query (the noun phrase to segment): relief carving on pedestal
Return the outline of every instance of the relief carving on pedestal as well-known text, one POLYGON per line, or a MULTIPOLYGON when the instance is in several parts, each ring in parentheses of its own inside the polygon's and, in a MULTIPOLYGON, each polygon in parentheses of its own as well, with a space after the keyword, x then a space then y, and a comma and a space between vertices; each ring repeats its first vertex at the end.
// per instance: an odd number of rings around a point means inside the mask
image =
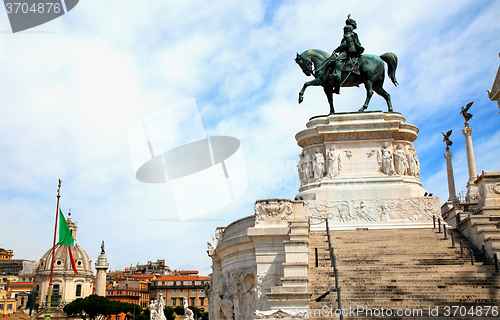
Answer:
POLYGON ((208 250, 212 250, 216 249, 219 242, 225 229, 225 227, 217 227, 215 233, 214 237, 213 235, 212 238, 213 242, 212 243, 208 242, 207 243, 208 250))
POLYGON ((415 221, 432 220, 432 216, 437 212, 436 197, 414 197, 408 198, 375 199, 341 200, 317 201, 315 200, 305 201, 306 215, 310 220, 311 224, 315 224, 323 222, 326 216, 334 223, 340 223, 379 222, 396 220, 411 221, 415 221))
POLYGON ((381 172, 390 176, 395 174, 394 165, 393 152, 388 142, 384 142, 383 146, 382 148, 377 150, 377 160, 379 164, 381 167, 381 172))
POLYGON ((416 149, 412 146, 410 146, 408 152, 407 156, 408 160, 408 174, 412 176, 414 176, 418 178, 420 174, 420 164, 416 153, 416 149))
POLYGON ((293 312, 293 309, 289 309, 285 310, 280 309, 275 311, 269 312, 261 312, 257 311, 256 310, 254 319, 287 319, 294 318, 292 319, 299 318, 297 319, 307 318, 308 312, 293 312))
POLYGON ((211 285, 206 286, 206 296, 208 297, 210 309, 210 318, 216 319, 247 320, 253 319, 253 314, 257 307, 256 300, 257 295, 255 279, 255 273, 251 272, 245 273, 240 270, 235 270, 224 273, 219 279, 215 280, 215 286, 213 288, 214 278, 211 279, 211 285))
POLYGON ((489 185, 490 194, 491 193, 493 193, 500 194, 500 183, 497 183, 489 185))
POLYGON ((322 153, 320 149, 321 148, 316 148, 316 151, 314 156, 313 167, 314 179, 317 180, 321 179, 324 177, 325 167, 325 158, 322 153))
POLYGON ((278 285, 278 282, 276 278, 276 275, 271 272, 262 272, 257 274, 257 308, 253 310, 259 310, 263 311, 271 309, 269 301, 266 294, 271 292, 271 288, 278 285))
POLYGON ((267 200, 260 200, 256 201, 254 209, 255 209, 255 223, 256 225, 269 218, 278 217, 282 220, 289 222, 292 211, 292 205, 291 201, 287 199, 283 200, 277 199, 269 199, 267 200))
POLYGON ((341 151, 334 146, 331 146, 330 150, 328 150, 326 154, 327 158, 327 178, 331 178, 335 177, 339 175, 342 168, 342 166, 341 151))
POLYGON ((303 151, 299 156, 298 170, 300 182, 301 182, 301 185, 304 185, 313 178, 313 165, 311 156, 307 150, 303 150, 303 151))
POLYGON ((405 175, 407 174, 408 166, 408 162, 407 157, 404 150, 403 151, 403 147, 400 143, 394 152, 394 157, 396 173, 399 175, 405 175))

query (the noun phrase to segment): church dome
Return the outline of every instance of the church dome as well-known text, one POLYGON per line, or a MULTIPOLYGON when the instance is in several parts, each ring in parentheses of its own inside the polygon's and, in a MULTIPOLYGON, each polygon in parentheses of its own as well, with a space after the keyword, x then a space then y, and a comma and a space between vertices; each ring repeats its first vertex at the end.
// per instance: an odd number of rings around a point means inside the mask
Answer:
MULTIPOLYGON (((72 267, 69 251, 69 246, 64 244, 59 243, 55 246, 54 253, 53 276, 53 290, 52 303, 58 303, 60 308, 77 298, 84 298, 92 294, 94 279, 94 275, 92 269, 92 262, 85 250, 75 243, 75 246, 71 246, 71 250, 77 273, 75 273, 72 267)), ((49 286, 53 251, 51 247, 45 253, 38 262, 35 273, 34 282, 34 286, 37 292, 37 302, 39 307, 44 309, 49 286)), ((69 216, 67 222, 68 226, 72 233, 73 238, 76 240, 76 233, 77 227, 75 221, 74 223, 69 216)))
MULTIPOLYGON (((68 247, 69 246, 58 243, 55 248, 54 263, 54 274, 69 272, 74 273, 71 264, 68 247)), ((77 245, 71 248, 76 268, 79 274, 92 273, 91 259, 84 249, 77 245)), ((37 274, 48 272, 50 272, 52 257, 52 247, 40 259, 36 269, 37 274)))

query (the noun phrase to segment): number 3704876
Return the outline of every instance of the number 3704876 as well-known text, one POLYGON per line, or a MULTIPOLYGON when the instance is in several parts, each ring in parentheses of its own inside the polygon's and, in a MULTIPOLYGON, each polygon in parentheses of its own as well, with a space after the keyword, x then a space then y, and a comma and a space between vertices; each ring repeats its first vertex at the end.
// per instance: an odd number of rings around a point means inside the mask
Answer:
POLYGON ((31 4, 19 2, 7 2, 5 4, 7 12, 8 13, 51 13, 49 12, 58 13, 61 11, 61 3, 35 3, 31 4))
POLYGON ((468 316, 475 317, 480 317, 493 316, 495 317, 499 315, 499 311, 497 306, 473 306, 469 307, 461 306, 444 306, 444 316, 448 317, 449 316, 455 317, 457 316, 464 317, 468 316))

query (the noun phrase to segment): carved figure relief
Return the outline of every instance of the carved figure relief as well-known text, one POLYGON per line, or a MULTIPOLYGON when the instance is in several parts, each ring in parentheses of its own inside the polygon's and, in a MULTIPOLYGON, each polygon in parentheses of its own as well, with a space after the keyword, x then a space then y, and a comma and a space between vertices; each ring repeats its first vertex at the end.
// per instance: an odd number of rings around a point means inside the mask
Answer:
POLYGON ((212 238, 213 242, 212 243, 208 242, 207 243, 208 250, 215 249, 216 249, 219 241, 220 240, 225 229, 224 227, 217 227, 215 233, 214 237, 213 235, 212 238))
POLYGON ((290 216, 292 212, 292 205, 290 200, 269 199, 267 200, 260 200, 255 203, 255 217, 256 215, 255 223, 258 224, 267 219, 274 217, 281 216, 281 218, 279 219, 289 222, 290 216))
POLYGON ((383 146, 384 147, 378 150, 377 151, 377 158, 379 165, 380 163, 382 173, 386 174, 391 176, 395 174, 393 158, 393 152, 388 142, 384 142, 383 146))
POLYGON ((411 146, 408 151, 407 157, 408 159, 408 174, 412 176, 418 177, 419 175, 418 170, 419 172, 419 168, 418 159, 416 153, 416 149, 412 146, 411 146))
POLYGON ((408 163, 406 155, 401 144, 399 144, 394 152, 395 167, 396 169, 397 174, 402 175, 406 175, 408 167, 408 163))
POLYGON ((246 274, 242 276, 242 289, 240 294, 241 300, 241 304, 242 316, 243 320, 249 320, 253 319, 253 313, 256 308, 256 298, 255 277, 255 273, 251 272, 246 274))
POLYGON ((304 181, 308 181, 308 180, 312 179, 313 175, 312 168, 312 160, 310 155, 308 151, 304 149, 303 154, 304 152, 303 161, 304 181))
POLYGON ((233 314, 233 308, 234 306, 232 301, 231 296, 229 293, 225 293, 223 296, 220 306, 220 309, 222 313, 224 319, 226 319, 230 320, 234 319, 233 314))
POLYGON ((377 216, 371 212, 374 210, 369 206, 366 205, 365 201, 361 200, 358 205, 357 201, 356 200, 355 202, 353 199, 353 205, 355 221, 362 221, 371 222, 380 221, 380 215, 377 216))
POLYGON ((310 220, 311 224, 315 224, 323 222, 326 216, 334 223, 378 222, 383 221, 397 220, 412 221, 431 220, 433 215, 437 213, 438 204, 436 204, 437 199, 434 197, 415 197, 413 198, 376 199, 342 200, 334 200, 324 201, 314 200, 306 201, 306 215, 310 220))
POLYGON ((260 311, 270 310, 270 304, 267 297, 267 293, 271 292, 271 288, 278 285, 276 275, 271 272, 263 272, 257 274, 257 306, 256 310, 262 310, 260 311))
POLYGON ((166 320, 164 313, 165 302, 162 293, 159 293, 160 297, 159 300, 151 300, 151 304, 149 305, 150 315, 150 319, 153 320, 166 320))
POLYGON ((304 152, 303 152, 299 154, 299 161, 297 167, 298 167, 298 171, 299 179, 301 183, 301 185, 305 184, 306 180, 305 176, 304 159, 304 152))
POLYGON ((182 297, 183 299, 183 303, 184 311, 183 320, 194 320, 194 314, 192 310, 188 308, 188 306, 187 297, 182 297))
POLYGON ((314 179, 320 179, 324 177, 325 165, 325 159, 320 149, 321 148, 316 148, 316 152, 314 156, 313 168, 314 174, 314 179))
POLYGON ((490 185, 490 192, 493 193, 500 194, 500 183, 498 183, 490 185))
POLYGON ((338 176, 342 167, 341 151, 335 148, 337 147, 333 146, 332 146, 330 150, 327 151, 327 157, 328 165, 327 176, 328 178, 332 178, 338 176))

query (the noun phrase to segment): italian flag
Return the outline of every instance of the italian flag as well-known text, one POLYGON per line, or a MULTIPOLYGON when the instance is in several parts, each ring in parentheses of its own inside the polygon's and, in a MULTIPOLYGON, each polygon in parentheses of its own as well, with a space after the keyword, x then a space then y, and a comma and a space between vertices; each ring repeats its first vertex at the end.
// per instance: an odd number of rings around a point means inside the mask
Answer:
POLYGON ((71 263, 72 268, 75 273, 78 274, 75 263, 72 253, 71 248, 71 246, 75 246, 74 241, 72 234, 61 210, 60 208, 59 211, 60 224, 59 231, 59 243, 60 243, 67 246, 71 263))

